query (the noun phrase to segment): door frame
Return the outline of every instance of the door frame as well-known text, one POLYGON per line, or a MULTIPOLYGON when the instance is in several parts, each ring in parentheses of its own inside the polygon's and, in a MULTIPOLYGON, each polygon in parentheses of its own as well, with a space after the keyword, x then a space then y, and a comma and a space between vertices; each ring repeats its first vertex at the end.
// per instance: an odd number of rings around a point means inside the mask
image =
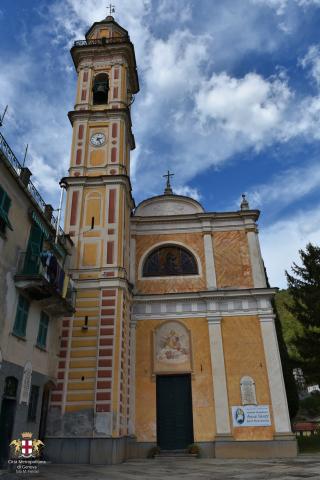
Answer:
POLYGON ((192 435, 192 439, 190 443, 194 443, 194 433, 193 410, 193 406, 192 383, 192 374, 189 372, 175 372, 171 373, 165 372, 167 373, 162 373, 156 374, 156 441, 158 446, 160 447, 158 437, 159 439, 158 428, 159 430, 158 409, 158 377, 187 377, 189 378, 190 392, 190 402, 191 410, 190 408, 191 419, 192 435))

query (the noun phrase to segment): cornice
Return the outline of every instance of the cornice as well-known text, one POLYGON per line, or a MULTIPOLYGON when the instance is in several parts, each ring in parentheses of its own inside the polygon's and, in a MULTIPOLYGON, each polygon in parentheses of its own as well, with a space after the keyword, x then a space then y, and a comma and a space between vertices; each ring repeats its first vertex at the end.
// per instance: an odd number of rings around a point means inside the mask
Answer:
POLYGON ((100 175, 98 176, 68 176, 64 177, 60 180, 60 184, 65 185, 67 190, 70 187, 98 187, 102 185, 112 185, 116 186, 120 184, 124 185, 127 189, 129 196, 131 204, 131 209, 135 208, 135 203, 132 194, 132 189, 131 182, 129 176, 125 175, 100 175))
POLYGON ((226 298, 231 299, 231 298, 254 297, 266 297, 271 298, 278 292, 278 288, 245 288, 241 289, 222 289, 208 290, 196 292, 185 292, 161 294, 134 294, 134 302, 155 302, 160 300, 167 301, 186 301, 203 300, 218 299, 222 300, 226 298))

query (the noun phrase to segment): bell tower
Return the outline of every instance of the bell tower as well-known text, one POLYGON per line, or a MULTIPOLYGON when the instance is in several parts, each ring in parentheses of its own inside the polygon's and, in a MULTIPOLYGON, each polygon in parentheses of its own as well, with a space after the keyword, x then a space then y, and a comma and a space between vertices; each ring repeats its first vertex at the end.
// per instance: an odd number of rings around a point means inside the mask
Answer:
POLYGON ((78 76, 75 108, 68 114, 73 130, 69 175, 62 180, 67 190, 65 228, 76 246, 71 271, 76 293, 76 311, 73 318, 64 320, 61 335, 61 346, 57 385, 51 396, 50 418, 56 420, 48 424, 50 438, 47 447, 54 451, 55 436, 59 436, 66 448, 76 445, 90 463, 108 462, 111 450, 127 436, 131 417, 129 397, 130 393, 130 335, 129 320, 131 304, 131 287, 128 279, 129 261, 129 241, 130 217, 134 204, 131 193, 130 174, 130 152, 135 146, 131 125, 130 107, 133 95, 139 91, 139 87, 134 49, 127 32, 110 15, 102 21, 94 23, 88 31, 84 40, 76 41, 71 49, 71 54, 78 76), (101 451, 91 444, 95 440, 104 446, 101 451))

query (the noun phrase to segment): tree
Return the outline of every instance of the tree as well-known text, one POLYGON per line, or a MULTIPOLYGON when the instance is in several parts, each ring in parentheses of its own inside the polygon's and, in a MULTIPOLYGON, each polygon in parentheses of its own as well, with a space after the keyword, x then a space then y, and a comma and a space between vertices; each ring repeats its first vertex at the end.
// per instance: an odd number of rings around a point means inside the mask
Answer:
POLYGON ((296 347, 300 358, 300 365, 303 370, 305 375, 309 382, 320 382, 320 247, 309 243, 306 247, 305 251, 299 249, 299 254, 302 262, 302 266, 298 266, 295 262, 291 268, 293 274, 286 273, 289 292, 293 300, 293 304, 287 306, 289 311, 293 314, 301 326, 301 332, 294 341, 296 347))

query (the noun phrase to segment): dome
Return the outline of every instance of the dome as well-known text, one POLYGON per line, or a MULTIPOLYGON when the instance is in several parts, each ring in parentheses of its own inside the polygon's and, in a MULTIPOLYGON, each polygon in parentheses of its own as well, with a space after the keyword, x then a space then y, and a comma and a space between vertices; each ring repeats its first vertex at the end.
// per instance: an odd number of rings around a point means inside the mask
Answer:
POLYGON ((171 194, 164 194, 147 199, 141 202, 137 207, 133 216, 149 217, 147 216, 166 216, 195 214, 204 213, 204 210, 200 203, 189 197, 171 194))

